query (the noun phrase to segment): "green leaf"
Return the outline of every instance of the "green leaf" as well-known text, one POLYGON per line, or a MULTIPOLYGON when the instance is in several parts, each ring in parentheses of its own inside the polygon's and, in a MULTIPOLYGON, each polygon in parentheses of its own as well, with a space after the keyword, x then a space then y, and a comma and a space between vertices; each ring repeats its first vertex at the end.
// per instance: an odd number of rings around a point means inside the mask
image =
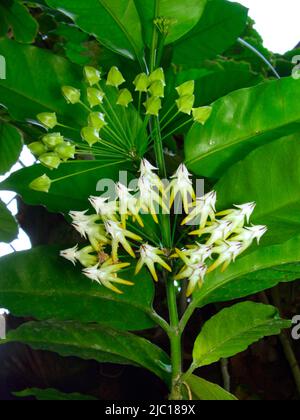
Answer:
POLYGON ((45 322, 32 322, 23 325, 16 330, 9 332, 7 339, 2 343, 13 342, 20 342, 30 345, 33 349, 52 351, 63 356, 75 356, 87 360, 95 360, 99 362, 108 362, 120 364, 130 364, 146 368, 168 383, 170 379, 170 363, 169 358, 163 350, 145 339, 132 334, 102 327, 97 325, 85 325, 73 322, 65 322, 47 321, 45 322))
POLYGON ((154 286, 151 277, 146 269, 139 275, 135 276, 133 267, 122 272, 122 277, 135 283, 132 287, 123 287, 124 295, 119 295, 105 288, 93 283, 82 274, 79 268, 75 268, 68 262, 59 257, 59 248, 40 247, 26 252, 21 252, 1 258, 0 263, 1 270, 0 289, 0 307, 6 307, 13 315, 25 317, 33 317, 40 320, 55 319, 64 321, 69 320, 74 320, 86 323, 95 322, 115 328, 125 330, 134 330, 150 328, 155 325, 151 318, 154 293, 154 286))
POLYGON ((48 5, 59 10, 68 16, 84 31, 95 36, 106 47, 128 58, 141 60, 143 56, 143 46, 141 25, 139 17, 133 0, 90 0, 87 2, 78 2, 71 0, 47 0, 48 5))
POLYGON ((218 178, 233 164, 242 159, 252 150, 267 143, 300 130, 300 108, 296 100, 300 94, 300 83, 292 78, 286 78, 281 80, 271 81, 253 87, 234 92, 216 101, 213 105, 213 112, 205 126, 194 124, 186 139, 185 150, 187 165, 195 174, 214 178, 218 178))
POLYGON ((212 383, 194 375, 192 375, 188 378, 187 383, 191 390, 193 396, 193 400, 214 401, 220 401, 237 400, 237 398, 216 384, 212 383))
POLYGON ((277 309, 271 306, 249 302, 244 302, 222 310, 215 316, 210 319, 204 326, 196 340, 193 352, 194 366, 197 367, 206 366, 219 361, 222 358, 229 358, 245 350, 252 344, 267 336, 277 335, 284 329, 290 328, 291 322, 280 318, 277 309))
POLYGON ((19 392, 15 392, 14 395, 21 398, 34 397, 39 401, 96 401, 97 399, 91 396, 75 393, 70 393, 66 394, 54 389, 44 389, 30 388, 32 389, 27 389, 19 392))
POLYGON ((4 123, 0 123, 0 175, 2 175, 9 171, 14 164, 15 164, 19 157, 22 150, 23 143, 21 134, 16 128, 8 124, 4 123))
POLYGON ((15 219, 7 209, 4 203, 0 200, 0 242, 4 242, 9 243, 15 239, 17 237, 18 233, 18 226, 15 219))
POLYGON ((81 105, 72 106, 68 105, 61 94, 61 86, 68 85, 81 88, 82 70, 80 67, 71 64, 66 60, 47 51, 31 46, 22 45, 12 40, 5 39, 0 41, 0 55, 5 56, 7 68, 7 78, 4 80, 0 80, 0 93, 1 103, 8 109, 10 114, 15 120, 24 121, 35 119, 37 114, 44 112, 56 112, 60 122, 77 127, 81 124, 86 124, 81 105))
POLYGON ((299 273, 296 267, 300 260, 300 236, 293 238, 286 242, 279 245, 261 247, 250 253, 240 257, 223 273, 218 270, 209 274, 203 286, 194 296, 194 303, 198 306, 202 307, 210 303, 223 302, 248 296, 276 286, 278 283, 292 281, 299 278, 299 273), (293 263, 293 270, 290 268, 293 263))
POLYGON ((174 46, 173 62, 184 67, 198 67, 203 60, 213 58, 225 51, 232 45, 242 33, 246 26, 248 10, 239 4, 221 0, 209 0, 203 15, 198 24, 184 37, 174 46))
POLYGON ((216 185, 216 190, 218 194, 218 208, 223 209, 230 207, 234 204, 255 201, 257 205, 251 221, 256 224, 268 225, 268 233, 263 240, 264 244, 282 243, 292 237, 300 234, 300 220, 298 216, 300 208, 300 162, 299 135, 293 135, 276 141, 255 150, 242 161, 233 166, 216 185))
POLYGON ((169 26, 169 31, 165 41, 165 45, 172 43, 180 38, 192 29, 199 21, 204 11, 207 1, 208 0, 191 0, 187 3, 182 1, 170 0, 135 0, 136 7, 141 18, 145 42, 148 47, 151 47, 153 37, 154 21, 157 17, 167 18, 175 22, 169 26))
POLYGON ((38 29, 38 25, 35 19, 31 15, 28 10, 27 7, 17 0, 2 0, 0 6, 0 37, 3 37, 7 35, 9 29, 12 29, 14 36, 15 40, 22 43, 32 43, 37 35, 38 29))

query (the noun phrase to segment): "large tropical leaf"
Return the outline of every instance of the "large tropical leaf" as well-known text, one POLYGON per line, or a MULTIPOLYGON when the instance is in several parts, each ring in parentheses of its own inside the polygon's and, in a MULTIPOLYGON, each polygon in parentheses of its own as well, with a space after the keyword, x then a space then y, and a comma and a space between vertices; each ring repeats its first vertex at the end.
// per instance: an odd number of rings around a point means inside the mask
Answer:
POLYGON ((242 33, 246 26, 248 10, 239 4, 230 2, 223 0, 209 0, 202 17, 196 26, 185 36, 176 43, 174 47, 173 61, 177 64, 187 67, 199 67, 203 60, 213 58, 225 51, 232 45, 242 33))
POLYGON ((1 276, 0 283, 0 307, 5 307, 15 316, 32 317, 42 320, 50 319, 63 320, 74 320, 87 323, 95 322, 115 328, 126 330, 134 330, 143 329, 155 326, 151 318, 154 293, 153 281, 145 269, 140 275, 135 276, 133 268, 122 271, 122 277, 135 283, 132 287, 123 287, 124 295, 119 295, 90 281, 76 268, 59 257, 59 249, 55 248, 42 247, 1 258, 0 263, 1 276))
POLYGON ((271 306, 249 302, 244 302, 222 310, 205 324, 195 343, 193 353, 193 363, 195 367, 205 366, 217 362, 221 359, 233 356, 245 350, 252 344, 265 337, 279 334, 282 329, 291 327, 291 322, 280 318, 277 309, 271 306))
POLYGON ((95 360, 99 362, 110 362, 120 364, 131 364, 145 368, 151 371, 168 383, 170 378, 170 362, 168 356, 160 348, 141 337, 136 336, 132 334, 111 329, 96 325, 85 325, 73 322, 67 322, 48 321, 44 322, 35 322, 24 324, 16 330, 10 332, 4 343, 9 342, 21 342, 27 344, 35 349, 52 351, 64 356, 75 356, 87 360, 95 360))
POLYGON ((15 239, 17 237, 18 231, 18 226, 15 219, 8 210, 3 202, 0 199, 0 242, 4 242, 8 243, 15 239))
POLYGON ((18 159, 22 149, 23 144, 21 135, 19 131, 14 127, 8 124, 4 123, 0 123, 0 175, 2 175, 9 171, 14 164, 15 164, 18 159))
POLYGON ((230 401, 237 400, 237 398, 216 384, 212 383, 194 375, 192 375, 187 379, 187 383, 191 390, 193 396, 193 400, 216 401, 230 401))
POLYGON ((236 91, 216 101, 213 105, 212 115, 205 125, 194 124, 187 137, 185 144, 186 163, 195 174, 209 177, 218 178, 234 163, 242 159, 252 150, 267 143, 300 130, 300 108, 297 102, 297 98, 300 93, 300 84, 292 77, 279 80, 266 82, 257 86, 236 91))
POLYGON ((134 0, 90 0, 85 2, 70 0, 47 0, 48 5, 61 11, 70 17, 81 29, 90 34, 96 36, 99 41, 108 48, 124 56, 134 59, 142 60, 143 54, 143 45, 141 23, 135 5, 134 0))
POLYGON ((153 24, 156 18, 161 17, 170 19, 172 23, 170 25, 168 34, 165 40, 165 46, 179 39, 193 28, 199 21, 204 11, 207 0, 190 0, 189 2, 185 2, 174 0, 134 0, 138 11, 141 18, 145 42, 148 47, 151 47, 153 36, 154 25, 153 24))
POLYGON ((27 389, 19 392, 15 392, 14 395, 21 398, 34 397, 38 401, 94 401, 97 399, 90 396, 76 393, 66 394, 59 391, 55 389, 39 389, 34 388, 30 389, 27 389))

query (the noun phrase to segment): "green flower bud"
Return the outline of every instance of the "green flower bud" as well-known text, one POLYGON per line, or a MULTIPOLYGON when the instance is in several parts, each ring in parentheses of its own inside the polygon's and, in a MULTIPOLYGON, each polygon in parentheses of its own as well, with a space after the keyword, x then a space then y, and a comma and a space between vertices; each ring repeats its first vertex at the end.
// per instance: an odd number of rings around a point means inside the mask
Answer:
POLYGON ((162 68, 158 68, 158 69, 151 73, 149 77, 149 82, 152 83, 156 81, 161 81, 166 87, 164 71, 162 68))
POLYGON ((204 107, 194 108, 193 111, 193 115, 194 121, 195 121, 203 125, 204 125, 211 115, 212 111, 212 107, 208 106, 204 107))
POLYGON ((149 91, 152 96, 163 98, 164 98, 164 90, 165 86, 163 82, 159 80, 158 80, 154 82, 150 85, 149 91))
POLYGON ((51 150, 54 150, 55 147, 64 142, 64 137, 59 133, 49 133, 42 138, 43 143, 51 150))
POLYGON ((188 81, 177 87, 176 90, 178 93, 180 97, 185 96, 190 96, 194 94, 195 86, 195 81, 191 80, 193 81, 188 81))
POLYGON ((195 100, 195 96, 193 95, 187 95, 179 98, 176 102, 177 105, 180 112, 190 115, 192 111, 194 104, 195 100))
POLYGON ((101 90, 95 88, 91 88, 91 87, 87 89, 87 99, 89 103, 91 108, 102 104, 105 96, 105 93, 101 90))
POLYGON ((101 79, 101 75, 100 71, 95 68, 90 66, 86 66, 85 68, 84 66, 84 74, 86 81, 90 84, 88 85, 93 86, 97 84, 101 79))
POLYGON ((81 134, 82 137, 90 146, 91 147, 100 140, 99 134, 99 130, 93 127, 86 127, 82 129, 81 134))
POLYGON ((89 115, 88 122, 89 126, 98 129, 96 130, 101 130, 103 127, 107 125, 106 121, 105 120, 105 115, 102 113, 98 112, 94 112, 89 115))
POLYGON ((125 82, 125 80, 122 74, 117 67, 112 67, 108 74, 107 81, 107 85, 116 87, 117 88, 125 82))
POLYGON ((69 159, 74 159, 74 158, 76 151, 76 147, 70 143, 69 142, 65 142, 63 143, 58 145, 55 149, 55 153, 57 153, 61 160, 67 161, 69 159))
POLYGON ((45 174, 44 175, 36 179, 32 182, 30 183, 29 188, 35 191, 48 193, 50 189, 52 180, 45 174))
POLYGON ((33 155, 38 157, 43 154, 47 152, 47 147, 41 142, 34 142, 30 144, 29 143, 28 147, 31 152, 33 155))
POLYGON ((42 164, 50 169, 57 169, 59 166, 61 162, 61 160, 57 153, 51 152, 50 153, 46 153, 40 156, 39 159, 39 160, 42 164))
POLYGON ((80 102, 81 93, 80 90, 77 89, 69 86, 65 86, 63 87, 62 88, 62 92, 67 102, 71 104, 76 104, 80 102))
POLYGON ((119 94, 118 100, 117 101, 117 105, 119 105, 127 108, 130 103, 133 102, 133 98, 131 92, 127 89, 122 89, 119 94))
POLYGON ((146 109, 146 114, 149 115, 158 116, 159 114, 160 109, 162 108, 161 99, 157 97, 150 97, 144 104, 144 105, 146 109))
POLYGON ((53 129, 58 123, 56 113, 41 113, 37 115, 37 117, 38 121, 42 123, 46 128, 53 129))
POLYGON ((149 85, 149 81, 148 76, 144 73, 140 73, 135 79, 133 83, 135 87, 135 91, 140 92, 147 92, 149 85))

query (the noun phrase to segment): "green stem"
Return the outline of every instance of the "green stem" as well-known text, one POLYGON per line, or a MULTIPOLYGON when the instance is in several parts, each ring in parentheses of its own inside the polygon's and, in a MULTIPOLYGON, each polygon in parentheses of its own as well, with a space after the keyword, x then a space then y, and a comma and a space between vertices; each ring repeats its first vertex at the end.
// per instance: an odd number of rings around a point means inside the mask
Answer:
POLYGON ((182 128, 189 124, 194 120, 192 119, 190 119, 186 121, 180 125, 170 132, 163 136, 162 140, 164 140, 175 133, 182 128))

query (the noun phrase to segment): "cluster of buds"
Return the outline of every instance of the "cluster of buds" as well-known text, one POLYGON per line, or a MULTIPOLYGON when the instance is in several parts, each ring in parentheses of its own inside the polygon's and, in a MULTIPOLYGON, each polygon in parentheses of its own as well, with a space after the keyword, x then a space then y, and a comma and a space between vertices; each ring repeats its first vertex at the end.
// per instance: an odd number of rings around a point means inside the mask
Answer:
POLYGON ((224 271, 238 256, 249 248, 255 240, 259 241, 267 230, 266 226, 249 226, 251 216, 255 208, 255 202, 235 206, 231 209, 217 213, 216 208, 217 196, 215 192, 211 192, 200 198, 196 197, 191 177, 185 165, 180 165, 167 187, 157 174, 156 168, 144 158, 141 163, 137 191, 132 191, 122 184, 116 184, 116 197, 111 200, 106 197, 90 197, 90 201, 95 213, 89 216, 87 212, 70 212, 74 227, 82 237, 89 240, 90 244, 79 251, 78 245, 60 254, 74 264, 78 261, 84 268, 83 273, 89 278, 117 293, 123 293, 115 284, 131 286, 134 282, 123 279, 119 272, 131 264, 127 262, 120 262, 120 249, 122 249, 122 259, 125 252, 133 259, 139 258, 135 265, 135 274, 139 273, 143 266, 147 267, 155 281, 159 281, 158 268, 173 273, 173 281, 188 280, 187 296, 191 295, 197 286, 201 287, 207 275, 221 265, 224 271), (186 231, 186 242, 190 242, 183 248, 165 249, 162 245, 158 246, 145 240, 143 236, 143 214, 151 214, 155 222, 159 222, 159 213, 170 214, 174 202, 178 197, 183 201, 184 215, 181 225, 186 231), (129 218, 131 225, 137 222, 140 235, 132 232, 129 227, 129 218), (197 226, 197 230, 189 231, 188 225, 197 226), (193 242, 195 235, 197 239, 193 242))

